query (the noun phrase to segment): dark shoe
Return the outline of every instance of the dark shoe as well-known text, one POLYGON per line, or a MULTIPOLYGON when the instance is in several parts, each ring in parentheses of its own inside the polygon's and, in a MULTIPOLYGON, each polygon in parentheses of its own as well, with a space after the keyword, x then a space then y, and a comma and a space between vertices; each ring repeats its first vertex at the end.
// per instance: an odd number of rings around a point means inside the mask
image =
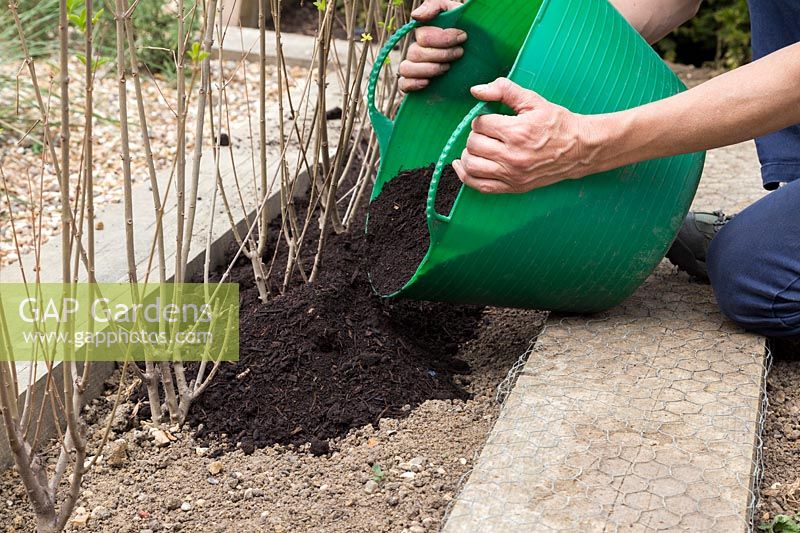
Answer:
POLYGON ((717 211, 712 213, 700 212, 689 212, 682 225, 675 240, 666 255, 667 259, 680 270, 686 272, 691 276, 707 282, 708 278, 706 264, 707 252, 712 239, 719 231, 732 217, 717 211))

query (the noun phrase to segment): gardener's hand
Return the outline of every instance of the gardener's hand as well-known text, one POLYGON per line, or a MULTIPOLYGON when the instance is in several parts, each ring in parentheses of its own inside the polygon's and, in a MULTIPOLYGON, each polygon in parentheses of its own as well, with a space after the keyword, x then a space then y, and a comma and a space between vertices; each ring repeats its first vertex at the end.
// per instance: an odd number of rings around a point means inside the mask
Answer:
POLYGON ((519 193, 542 187, 567 179, 583 177, 595 171, 596 156, 601 144, 590 116, 575 114, 564 108, 549 102, 534 92, 523 88, 503 77, 491 83, 472 87, 472 94, 480 100, 501 102, 516 112, 515 117, 496 114, 482 115, 474 119, 466 147, 459 160, 453 161, 453 167, 464 184, 483 193, 519 193))
MULTIPOLYGON (((449 63, 463 56, 463 49, 459 46, 466 41, 467 35, 464 31, 456 29, 444 29, 426 26, 415 29, 415 42, 410 46, 405 60, 400 63, 399 70, 400 75, 399 84, 400 90, 407 92, 419 90, 427 86, 430 79, 447 71, 450 67, 449 63)), ((441 12, 458 7, 461 3, 451 0, 427 0, 411 13, 412 17, 421 22, 429 21, 441 12)))

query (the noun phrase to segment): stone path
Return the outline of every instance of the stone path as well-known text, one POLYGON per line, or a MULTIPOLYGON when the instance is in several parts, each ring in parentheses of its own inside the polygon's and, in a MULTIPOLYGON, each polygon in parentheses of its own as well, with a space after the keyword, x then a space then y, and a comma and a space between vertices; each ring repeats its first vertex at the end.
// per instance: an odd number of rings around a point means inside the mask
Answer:
MULTIPOLYGON (((551 317, 525 363, 468 481, 451 510, 444 532, 559 531, 747 531, 759 436, 764 371, 763 339, 740 330, 719 315, 709 286, 693 283, 664 262, 637 293, 620 307, 592 317, 551 317)), ((710 152, 694 208, 736 211, 764 194, 752 142, 710 152)))
MULTIPOLYGON (((215 45, 214 50, 220 50, 224 59, 238 60, 244 55, 249 61, 257 61, 260 57, 259 43, 260 33, 257 28, 237 27, 229 27, 226 31, 220 46, 215 45)), ((287 65, 294 65, 307 66, 317 62, 315 52, 316 41, 315 36, 281 33, 281 43, 287 65)), ((333 39, 329 61, 334 66, 346 62, 347 41, 339 39, 333 39)), ((269 60, 276 60, 277 54, 275 32, 266 30, 265 57, 269 60)), ((400 51, 395 51, 390 54, 392 61, 398 62, 400 58, 400 51)), ((367 59, 367 67, 365 71, 368 75, 372 62, 372 54, 367 59)), ((378 52, 379 48, 372 44, 374 55, 378 52)), ((357 43, 357 47, 364 46, 357 43)))

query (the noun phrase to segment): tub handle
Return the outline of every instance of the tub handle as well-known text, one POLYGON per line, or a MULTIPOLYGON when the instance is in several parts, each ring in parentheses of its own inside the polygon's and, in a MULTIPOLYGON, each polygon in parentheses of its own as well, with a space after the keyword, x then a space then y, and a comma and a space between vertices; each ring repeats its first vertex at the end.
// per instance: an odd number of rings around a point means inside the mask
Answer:
POLYGON ((463 4, 450 10, 442 12, 430 21, 423 23, 413 19, 401 27, 391 36, 380 50, 372 67, 368 81, 367 96, 367 101, 370 120, 377 137, 381 153, 386 150, 394 127, 394 122, 381 112, 375 105, 375 93, 380 73, 389 55, 396 44, 412 30, 419 26, 427 25, 443 28, 453 28, 460 18, 463 8, 473 0, 469 0, 463 4))
POLYGON ((419 21, 411 20, 395 32, 386 42, 379 52, 372 67, 368 83, 367 97, 369 116, 378 141, 382 153, 388 145, 394 125, 393 121, 376 108, 375 101, 375 92, 381 70, 388 56, 398 42, 407 34, 419 25, 419 21))
POLYGON ((465 137, 470 133, 472 121, 478 116, 498 112, 489 103, 481 101, 476 104, 464 117, 454 130, 443 148, 438 159, 431 179, 426 208, 430 231, 432 236, 440 230, 442 225, 450 222, 450 216, 438 213, 435 209, 435 199, 440 179, 445 165, 450 164, 459 154, 451 155, 454 146, 461 146, 465 144, 465 137))

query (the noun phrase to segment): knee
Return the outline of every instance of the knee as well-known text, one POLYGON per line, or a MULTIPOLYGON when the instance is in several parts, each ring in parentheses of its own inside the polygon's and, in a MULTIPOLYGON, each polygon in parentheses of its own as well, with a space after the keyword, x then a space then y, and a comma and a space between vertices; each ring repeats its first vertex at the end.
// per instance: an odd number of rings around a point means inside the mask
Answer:
POLYGON ((718 233, 712 241, 708 251, 707 264, 708 273, 717 303, 723 314, 733 321, 743 325, 747 324, 756 315, 763 315, 768 312, 768 303, 765 299, 756 297, 756 292, 752 284, 752 277, 748 267, 751 258, 743 257, 741 253, 747 253, 747 247, 742 245, 735 229, 731 227, 732 221, 718 233))
POLYGON ((787 336, 800 334, 800 276, 794 275, 794 282, 787 286, 788 266, 772 249, 765 249, 760 240, 753 238, 751 232, 739 231, 740 222, 734 219, 719 232, 712 241, 707 258, 708 273, 718 306, 724 315, 744 328, 766 336, 787 336))

